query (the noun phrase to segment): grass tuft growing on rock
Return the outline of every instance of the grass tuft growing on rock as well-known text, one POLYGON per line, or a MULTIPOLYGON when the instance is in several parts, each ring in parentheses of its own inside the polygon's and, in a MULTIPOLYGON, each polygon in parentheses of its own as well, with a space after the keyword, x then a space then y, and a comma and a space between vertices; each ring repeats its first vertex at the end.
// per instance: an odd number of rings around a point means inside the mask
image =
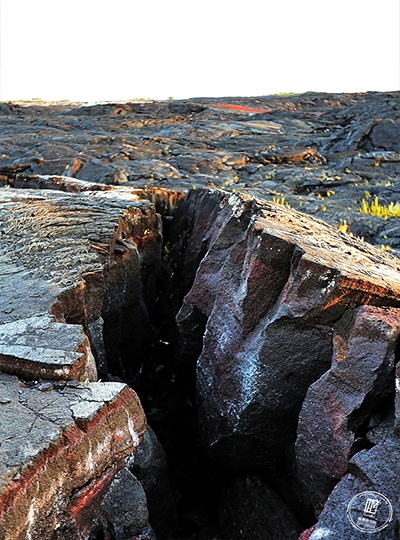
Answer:
POLYGON ((365 198, 361 202, 361 206, 358 210, 362 213, 376 216, 381 217, 385 219, 392 218, 400 218, 400 202, 390 202, 387 206, 379 204, 379 199, 376 195, 372 202, 369 202, 370 194, 367 192, 365 192, 365 198))
POLYGON ((286 207, 290 208, 290 204, 287 202, 285 202, 285 197, 279 197, 273 196, 272 200, 273 200, 274 203, 279 204, 286 207))
POLYGON ((347 235, 360 241, 364 241, 364 237, 357 236, 353 234, 350 230, 349 225, 346 220, 342 220, 344 221, 340 223, 338 227, 338 231, 347 235))

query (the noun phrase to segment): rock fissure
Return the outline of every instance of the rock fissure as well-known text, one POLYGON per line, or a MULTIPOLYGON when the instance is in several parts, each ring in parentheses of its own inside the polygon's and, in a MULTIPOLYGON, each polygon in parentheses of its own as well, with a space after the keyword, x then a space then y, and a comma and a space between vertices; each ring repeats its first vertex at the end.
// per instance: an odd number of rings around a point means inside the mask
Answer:
POLYGON ((399 451, 400 372, 398 363, 400 278, 398 258, 336 230, 341 219, 351 220, 352 231, 381 246, 391 233, 390 246, 397 247, 396 225, 359 214, 348 206, 344 185, 358 202, 364 195, 367 183, 388 205, 396 191, 395 131, 399 119, 391 120, 393 93, 374 96, 308 96, 271 100, 277 110, 266 109, 263 98, 226 104, 217 102, 108 105, 53 111, 58 121, 29 123, 26 107, 0 105, 5 127, 18 116, 27 131, 17 144, 7 135, 7 153, 1 156, 0 196, 0 404, 2 415, 0 430, 0 536, 6 540, 46 539, 115 540, 141 539, 295 540, 306 527, 303 537, 357 538, 357 532, 340 512, 360 490, 381 491, 392 502, 394 517, 382 533, 395 540, 399 517, 398 468, 392 459, 399 451), (43 128, 66 147, 58 153, 45 141, 22 155, 19 145, 43 128), (111 138, 105 134, 109 116, 126 117, 111 138), (380 119, 371 119, 371 102, 378 103, 380 119), (296 211, 303 210, 333 223, 335 227, 296 211), (390 184, 379 186, 384 170, 390 184), (295 142, 289 140, 290 129, 299 133, 295 142))

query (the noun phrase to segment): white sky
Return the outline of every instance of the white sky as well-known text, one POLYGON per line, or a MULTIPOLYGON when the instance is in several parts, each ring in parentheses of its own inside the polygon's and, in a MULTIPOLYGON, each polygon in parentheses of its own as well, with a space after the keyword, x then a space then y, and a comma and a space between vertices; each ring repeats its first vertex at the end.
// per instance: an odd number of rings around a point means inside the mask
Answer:
POLYGON ((282 92, 324 91, 331 92, 353 92, 373 90, 396 90, 400 88, 399 0, 176 0, 0 0, 1 21, 0 26, 1 61, 0 68, 0 100, 41 98, 49 100, 68 99, 74 101, 123 100, 148 97, 158 99, 209 96, 258 95, 282 92))

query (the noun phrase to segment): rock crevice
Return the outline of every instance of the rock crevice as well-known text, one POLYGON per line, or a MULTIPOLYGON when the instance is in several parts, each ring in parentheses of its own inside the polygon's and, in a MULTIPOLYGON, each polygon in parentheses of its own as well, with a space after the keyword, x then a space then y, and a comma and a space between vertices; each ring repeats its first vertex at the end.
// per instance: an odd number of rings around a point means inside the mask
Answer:
POLYGON ((379 200, 386 208, 397 196, 397 93, 334 96, 311 94, 301 96, 196 100, 175 103, 111 104, 91 107, 0 104, 4 150, 0 159, 0 536, 6 540, 58 539, 105 540, 198 538, 295 540, 304 528, 303 538, 357 538, 362 534, 342 512, 360 491, 380 492, 390 502, 394 515, 375 538, 397 538, 399 529, 398 465, 396 460, 399 444, 399 355, 400 263, 387 251, 399 247, 397 221, 359 212, 362 199, 379 200), (349 234, 349 230, 385 249, 379 250, 349 234))

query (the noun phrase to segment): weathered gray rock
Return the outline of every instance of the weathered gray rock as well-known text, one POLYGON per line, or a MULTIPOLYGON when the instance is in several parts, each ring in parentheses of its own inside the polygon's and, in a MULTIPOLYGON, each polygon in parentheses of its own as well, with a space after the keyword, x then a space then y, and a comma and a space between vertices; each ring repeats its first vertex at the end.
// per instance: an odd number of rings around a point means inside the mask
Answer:
MULTIPOLYGON (((104 351, 108 350, 110 364, 121 370, 121 349, 125 349, 125 354, 140 353, 149 341, 148 332, 148 317, 146 304, 155 298, 155 278, 161 261, 161 219, 150 202, 127 190, 92 191, 69 194, 51 190, 46 191, 16 190, 0 190, 1 221, 0 250, 1 299, 0 304, 0 323, 8 323, 53 314, 56 322, 81 325, 91 341, 101 375, 106 372, 104 351), (126 312, 130 310, 137 312, 137 328, 131 329, 127 323, 126 312), (132 330, 137 332, 139 339, 131 340, 132 330), (109 352, 112 339, 114 356, 109 352), (102 337, 103 321, 105 345, 102 337)), ((93 368, 80 369, 79 378, 94 378, 93 368)), ((71 369, 71 359, 58 365, 59 375, 71 369)), ((50 331, 48 338, 44 329, 38 339, 47 340, 49 350, 55 333, 50 331)), ((69 184, 60 179, 60 186, 68 188, 69 184)), ((45 354, 50 358, 55 356, 50 350, 45 354)), ((8 325, 3 332, 14 332, 8 325)), ((57 377, 54 368, 50 377, 57 377)), ((27 367, 19 373, 29 373, 27 367)), ((29 335, 29 324, 24 332, 29 335)), ((19 365, 25 361, 18 357, 19 365)), ((55 327, 47 324, 49 330, 55 327)), ((25 338, 20 335, 21 344, 25 338)))
POLYGON ((146 495, 141 484, 137 479, 127 468, 123 468, 115 476, 101 504, 101 513, 116 540, 125 540, 141 533, 142 529, 148 526, 148 519, 149 515, 147 505, 146 495))
POLYGON ((357 211, 366 189, 386 204, 398 200, 400 195, 396 177, 400 171, 399 150, 399 98, 397 92, 350 94, 307 93, 299 96, 277 96, 214 98, 177 101, 105 104, 79 107, 75 104, 5 103, 0 105, 0 119, 2 123, 0 165, 0 185, 21 185, 25 182, 20 175, 30 177, 34 174, 67 177, 76 182, 101 182, 104 188, 120 185, 136 187, 161 186, 185 191, 193 186, 215 186, 231 191, 245 191, 254 196, 270 199, 275 197, 307 213, 314 214, 337 226, 345 220, 353 233, 379 246, 383 244, 395 249, 400 246, 399 226, 389 235, 386 221, 373 215, 367 218, 357 211))
POLYGON ((145 429, 145 417, 139 401, 135 393, 125 385, 117 383, 107 383, 47 382, 29 387, 13 375, 0 374, 0 404, 2 420, 0 424, 0 537, 5 540, 24 540, 28 538, 52 539, 61 533, 67 538, 85 539, 91 530, 93 520, 98 515, 101 498, 127 457, 139 444, 145 429))
MULTIPOLYGON (((98 190, 95 184, 86 192, 80 183, 35 177, 31 179, 32 184, 44 182, 60 190, 0 189, 0 370, 13 373, 26 380, 46 380, 31 388, 13 377, 2 374, 3 391, 0 403, 4 410, 2 445, 4 470, 0 471, 3 514, 0 518, 0 537, 10 540, 41 537, 52 539, 62 534, 67 538, 87 538, 98 512, 101 499, 115 475, 139 443, 145 429, 144 413, 135 394, 125 386, 117 383, 79 385, 78 381, 92 381, 97 379, 94 354, 101 374, 106 373, 106 349, 112 338, 110 331, 113 310, 128 310, 140 306, 144 316, 136 323, 139 336, 147 330, 148 317, 145 302, 150 302, 155 293, 154 277, 161 260, 161 218, 145 195, 121 189, 98 190)), ((116 347, 125 340, 132 341, 132 329, 128 318, 114 339, 116 347)))
POLYGON ((368 142, 372 148, 370 149, 375 149, 387 151, 393 151, 400 153, 400 119, 386 119, 377 123, 372 129, 368 137, 369 141, 363 144, 366 146, 368 142))
POLYGON ((16 374, 26 379, 54 379, 90 381, 97 381, 97 370, 88 339, 80 325, 70 325, 54 322, 53 317, 43 315, 24 319, 0 325, 0 371, 16 374))
POLYGON ((395 355, 400 329, 400 313, 399 309, 377 308, 364 305, 355 311, 349 310, 335 326, 333 360, 331 369, 309 388, 299 416, 295 449, 299 476, 307 492, 307 498, 320 513, 328 496, 337 482, 346 474, 353 444, 361 441, 355 439, 367 429, 373 410, 378 411, 381 403, 393 395, 393 387, 395 355))
MULTIPOLYGON (((175 376, 190 404, 194 402, 195 367, 199 354, 198 387, 201 426, 209 452, 225 465, 250 466, 276 476, 275 468, 294 441, 299 410, 310 385, 328 369, 338 330, 332 329, 345 312, 363 305, 399 306, 397 263, 385 255, 287 211, 286 204, 348 230, 387 250, 400 247, 399 221, 358 212, 367 191, 385 205, 399 200, 398 92, 332 95, 307 93, 301 96, 205 99, 174 102, 103 104, 94 106, 1 104, 0 200, 0 326, 3 369, 27 378, 94 378, 90 356, 93 352, 101 378, 111 369, 115 376, 137 382, 152 336, 148 308, 158 297, 154 284, 161 268, 167 273, 169 308, 174 311, 190 288, 179 315, 179 358, 175 376), (164 213, 168 241, 163 254, 160 211, 164 213), (263 210, 253 196, 280 202, 263 210), (238 203, 227 194, 241 191, 252 195, 238 203), (170 220, 184 192, 188 192, 174 221, 170 220), (200 186, 222 188, 226 191, 198 191, 200 186)), ((384 444, 399 427, 399 397, 393 408, 393 370, 387 355, 376 375, 366 370, 362 394, 345 393, 350 401, 363 404, 352 412, 344 398, 340 431, 341 464, 350 443, 352 453, 359 452, 361 444, 384 444), (388 401, 373 408, 389 392, 388 401)), ((66 383, 46 381, 34 388, 49 394, 66 383)), ((262 505, 251 514, 263 524, 262 505)), ((388 352, 396 340, 387 336, 386 343, 388 352)), ((112 478, 101 472, 99 482, 108 482, 112 478)))

